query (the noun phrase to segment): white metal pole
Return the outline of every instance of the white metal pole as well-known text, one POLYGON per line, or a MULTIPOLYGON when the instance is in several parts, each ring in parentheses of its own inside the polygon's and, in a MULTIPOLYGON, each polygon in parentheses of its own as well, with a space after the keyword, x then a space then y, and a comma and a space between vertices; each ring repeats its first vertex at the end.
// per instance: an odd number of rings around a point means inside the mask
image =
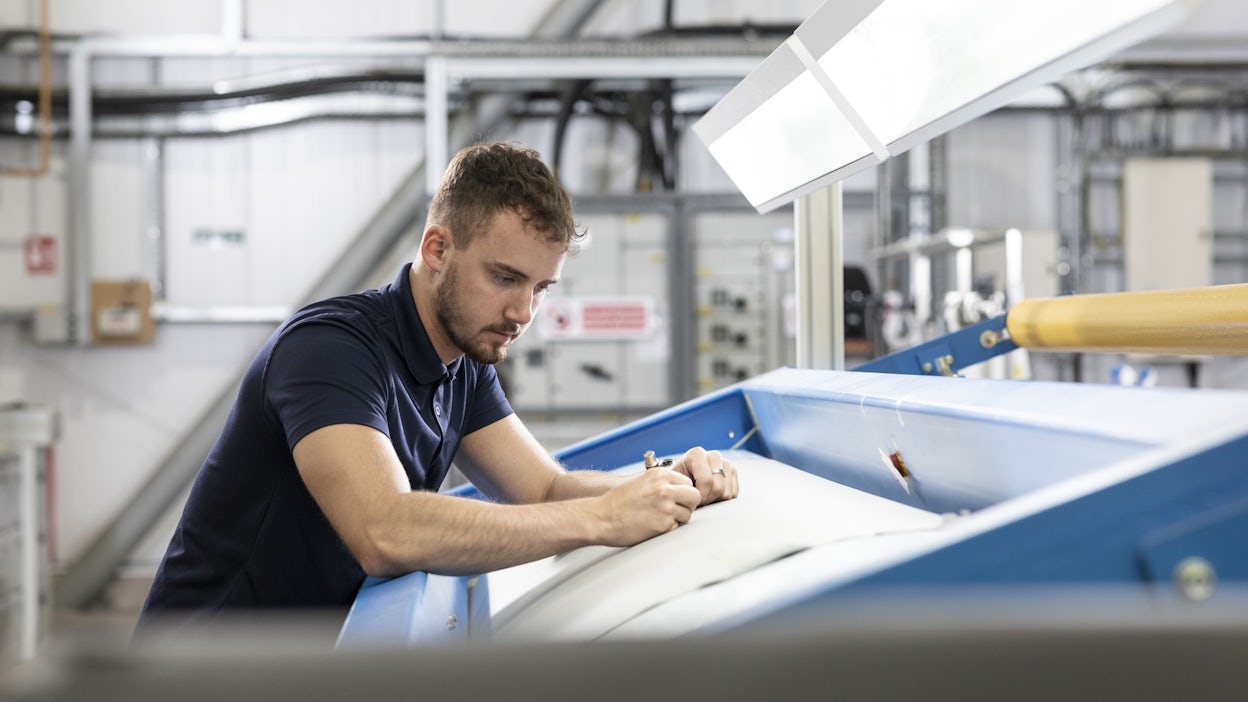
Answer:
POLYGON ((803 368, 843 370, 845 366, 844 351, 842 241, 843 232, 842 207, 842 185, 838 182, 794 201, 797 340, 797 366, 803 368))
POLYGON ((426 193, 431 196, 436 190, 449 160, 449 84, 447 60, 444 56, 430 55, 425 62, 425 93, 426 107, 425 111, 426 149, 425 159, 426 193))
POLYGON ((42 570, 39 555, 39 533, 38 448, 32 445, 25 445, 18 448, 19 496, 20 583, 19 587, 20 625, 19 657, 24 660, 33 659, 37 653, 40 603, 39 583, 42 570))
POLYGON ((245 26, 246 4, 245 0, 222 0, 222 35, 225 41, 230 42, 242 41, 245 37, 245 26))
POLYGON ((844 301, 844 279, 843 243, 844 237, 843 202, 843 185, 838 181, 828 187, 830 201, 829 206, 830 223, 827 258, 827 267, 829 283, 826 300, 830 308, 831 332, 831 369, 838 370, 845 370, 844 301))
POLYGON ((67 278, 69 282, 69 338, 80 345, 89 344, 91 335, 90 312, 90 282, 91 274, 90 179, 89 175, 92 135, 91 73, 92 55, 88 40, 82 40, 72 48, 69 59, 69 105, 71 126, 69 156, 70 214, 70 244, 67 252, 69 259, 67 278))

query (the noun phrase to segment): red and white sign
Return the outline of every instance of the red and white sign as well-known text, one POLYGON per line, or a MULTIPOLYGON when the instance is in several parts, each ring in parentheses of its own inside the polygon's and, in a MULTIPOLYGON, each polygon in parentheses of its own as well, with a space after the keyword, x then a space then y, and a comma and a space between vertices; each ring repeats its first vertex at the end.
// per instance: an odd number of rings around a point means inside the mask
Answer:
POLYGON ((537 322, 538 333, 545 339, 642 339, 653 335, 657 326, 654 297, 642 296, 619 297, 553 298, 546 301, 541 310, 537 322))
POLYGON ((56 238, 52 235, 40 234, 30 234, 25 239, 23 248, 25 270, 28 275, 50 275, 56 273, 58 257, 56 238))

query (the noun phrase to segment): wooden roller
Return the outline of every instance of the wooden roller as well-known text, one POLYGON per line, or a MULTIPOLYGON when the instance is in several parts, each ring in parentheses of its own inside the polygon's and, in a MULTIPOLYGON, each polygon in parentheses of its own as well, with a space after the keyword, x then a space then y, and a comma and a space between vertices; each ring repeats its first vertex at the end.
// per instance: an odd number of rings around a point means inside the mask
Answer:
POLYGON ((1175 354, 1248 355, 1248 284, 1139 292, 1088 294, 1023 300, 1009 310, 1006 322, 1011 339, 1020 347, 1055 351, 1126 352, 1175 354))

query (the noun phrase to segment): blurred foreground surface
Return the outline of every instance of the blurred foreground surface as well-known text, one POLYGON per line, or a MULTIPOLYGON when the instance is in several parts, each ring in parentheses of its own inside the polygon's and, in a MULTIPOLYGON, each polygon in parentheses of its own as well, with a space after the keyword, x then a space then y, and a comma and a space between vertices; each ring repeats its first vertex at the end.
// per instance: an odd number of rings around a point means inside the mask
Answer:
POLYGON ((848 598, 801 622, 775 619, 714 636, 646 641, 537 644, 472 643, 455 646, 334 650, 332 627, 314 619, 277 619, 225 622, 190 634, 172 634, 127 646, 113 631, 59 643, 34 662, 5 674, 0 699, 18 702, 175 700, 193 702, 212 700, 473 699, 571 700, 598 699, 949 699, 972 700, 1135 699, 1242 699, 1248 688, 1248 593, 1224 588, 1207 602, 1191 603, 1108 588, 1084 590, 907 592, 848 598))

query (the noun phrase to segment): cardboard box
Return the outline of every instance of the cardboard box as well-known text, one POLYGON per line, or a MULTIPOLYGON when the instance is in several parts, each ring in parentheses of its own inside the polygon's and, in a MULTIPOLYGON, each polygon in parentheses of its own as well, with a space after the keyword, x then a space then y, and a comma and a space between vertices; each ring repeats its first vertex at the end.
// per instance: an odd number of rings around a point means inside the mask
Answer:
POLYGON ((152 290, 149 281, 135 279, 124 281, 93 281, 91 288, 91 314, 92 342, 98 344, 147 344, 152 342, 154 337, 154 325, 151 314, 152 290))

